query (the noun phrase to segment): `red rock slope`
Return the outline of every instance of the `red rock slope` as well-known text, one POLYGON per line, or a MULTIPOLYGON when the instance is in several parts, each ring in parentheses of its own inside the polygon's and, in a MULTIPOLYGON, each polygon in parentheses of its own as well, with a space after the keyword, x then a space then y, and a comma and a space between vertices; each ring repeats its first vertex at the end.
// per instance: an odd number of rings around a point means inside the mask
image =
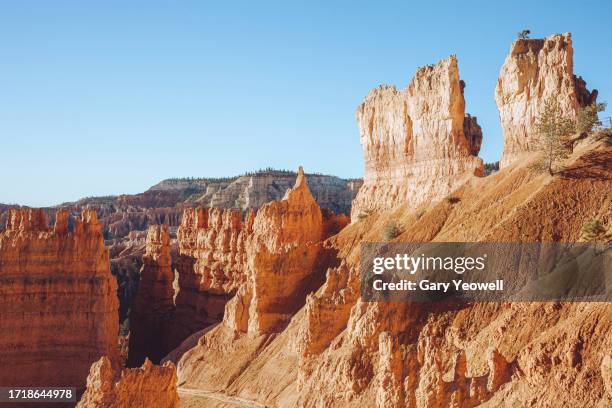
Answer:
POLYGON ((328 269, 326 282, 293 317, 286 328, 273 336, 239 335, 230 325, 224 324, 204 335, 196 347, 184 355, 179 364, 179 380, 189 387, 212 390, 223 390, 228 394, 279 407, 439 407, 446 406, 469 407, 481 404, 496 406, 509 402, 519 406, 596 406, 610 399, 609 355, 611 348, 612 308, 606 303, 483 303, 464 306, 374 303, 360 302, 358 288, 359 242, 380 240, 385 225, 392 220, 401 223, 403 232, 396 241, 570 241, 579 239, 582 224, 597 217, 609 228, 612 222, 612 177, 608 165, 612 160, 612 149, 603 145, 590 145, 578 150, 563 174, 553 177, 533 174, 526 163, 501 171, 492 176, 472 181, 453 193, 453 198, 413 210, 407 205, 393 212, 374 214, 349 226, 327 242, 338 249, 342 265, 328 269))

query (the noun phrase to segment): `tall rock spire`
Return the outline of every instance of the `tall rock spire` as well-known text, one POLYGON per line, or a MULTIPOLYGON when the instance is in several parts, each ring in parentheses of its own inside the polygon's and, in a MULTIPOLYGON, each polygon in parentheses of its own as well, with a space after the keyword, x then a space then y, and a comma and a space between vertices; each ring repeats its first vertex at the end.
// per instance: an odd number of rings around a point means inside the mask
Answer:
POLYGON ((512 44, 510 52, 501 68, 495 92, 495 98, 499 111, 504 138, 504 148, 500 166, 506 167, 534 150, 537 136, 535 126, 538 117, 543 110, 547 99, 553 97, 557 100, 564 116, 575 118, 579 108, 595 102, 598 91, 588 92, 585 81, 573 74, 573 49, 571 33, 551 35, 545 39, 518 39, 512 44))
POLYGON ((130 313, 130 340, 128 360, 127 364, 131 367, 138 367, 148 358, 156 364, 169 352, 174 344, 170 344, 169 335, 174 307, 173 297, 174 293, 173 286, 174 274, 172 270, 172 265, 168 225, 149 225, 146 242, 146 251, 143 257, 143 263, 138 291, 130 313))
POLYGON ((403 203, 417 206, 426 201, 441 199, 457 187, 467 178, 483 171, 483 161, 476 156, 482 139, 482 133, 474 117, 466 118, 463 91, 465 84, 459 78, 456 56, 451 56, 433 65, 419 68, 407 88, 399 91, 393 86, 381 86, 371 91, 357 109, 356 115, 365 159, 364 183, 353 203, 352 219, 356 220, 359 215, 375 210, 387 210, 403 203))

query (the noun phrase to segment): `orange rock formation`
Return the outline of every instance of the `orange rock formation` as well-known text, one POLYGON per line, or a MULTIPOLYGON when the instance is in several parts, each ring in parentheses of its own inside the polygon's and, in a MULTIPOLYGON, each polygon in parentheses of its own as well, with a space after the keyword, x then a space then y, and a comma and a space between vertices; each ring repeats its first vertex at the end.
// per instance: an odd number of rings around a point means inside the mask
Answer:
POLYGON ((476 157, 479 151, 482 134, 475 117, 465 117, 464 85, 459 76, 456 56, 451 56, 434 65, 419 68, 407 88, 399 91, 393 86, 381 86, 371 91, 356 111, 361 143, 364 151, 365 165, 364 183, 353 203, 351 214, 352 221, 373 211, 391 209, 402 203, 408 202, 415 207, 426 201, 442 199, 472 175, 482 175, 483 167, 482 160, 476 157))
POLYGON ((76 218, 73 232, 69 227, 69 214, 65 211, 58 211, 54 228, 48 228, 43 209, 10 209, 6 230, 0 232, 0 330, 0 346, 2 350, 2 366, 0 370, 0 383, 4 386, 71 386, 83 389, 90 365, 102 355, 109 355, 114 362, 117 358, 118 314, 117 288, 115 278, 110 274, 109 259, 95 211, 84 210, 81 218, 76 218))
POLYGON ((169 233, 167 225, 151 225, 148 230, 146 241, 146 251, 143 257, 139 288, 130 313, 130 328, 128 366, 133 367, 140 366, 147 357, 157 364, 171 349, 168 333, 172 331, 172 324, 174 309, 174 292, 173 288, 174 274, 172 270, 172 264, 169 233))
POLYGON ((301 167, 294 187, 288 190, 283 200, 265 204, 257 213, 253 220, 251 233, 246 240, 246 268, 245 279, 232 299, 226 306, 223 323, 203 335, 200 341, 210 345, 215 351, 210 350, 205 355, 189 352, 183 357, 184 364, 198 370, 202 375, 220 385, 237 373, 233 369, 211 366, 206 371, 191 365, 191 361, 201 359, 213 361, 218 358, 232 359, 238 365, 252 360, 259 348, 287 326, 292 316, 305 304, 307 295, 322 284, 326 267, 335 264, 335 251, 321 242, 332 229, 328 225, 344 226, 348 220, 344 217, 336 217, 328 213, 324 216, 309 189, 301 167), (228 337, 236 341, 227 342, 228 337))
POLYGON ((199 207, 185 210, 182 223, 177 234, 179 245, 179 258, 176 262, 178 275, 179 291, 176 297, 176 309, 174 335, 173 341, 175 346, 191 334, 223 319, 225 305, 246 279, 246 241, 253 231, 254 211, 248 210, 243 221, 241 211, 237 209, 212 209, 199 207))
POLYGON ((573 70, 573 49, 571 33, 553 35, 545 39, 518 39, 512 44, 510 52, 501 69, 495 92, 495 98, 500 114, 500 118, 504 136, 504 149, 500 167, 506 167, 534 149, 534 141, 537 135, 534 126, 538 117, 541 113, 548 98, 555 97, 559 103, 563 114, 570 117, 575 117, 579 107, 588 105, 595 101, 598 91, 589 92, 586 88, 586 84, 582 78, 575 76, 573 70))
MULTIPOLYGON (((325 245, 336 247, 342 264, 328 268, 325 282, 290 319, 286 327, 273 335, 251 332, 242 336, 227 322, 203 334, 197 344, 183 356, 178 365, 179 381, 190 387, 207 390, 222 390, 227 394, 262 404, 283 407, 461 407, 514 405, 519 406, 606 406, 610 399, 609 386, 612 310, 607 303, 477 303, 469 305, 362 302, 359 296, 360 243, 380 240, 385 226, 391 219, 405 226, 397 241, 490 241, 494 242, 533 241, 575 241, 580 237, 582 225, 596 217, 609 229, 612 224, 612 177, 606 164, 612 161, 612 149, 604 143, 588 140, 578 145, 561 176, 538 175, 529 170, 528 161, 485 178, 473 178, 451 194, 454 199, 425 204, 415 210, 408 202, 392 212, 379 212, 357 221, 326 241, 325 245)), ((250 310, 250 304, 237 299, 238 311, 250 310)))
MULTIPOLYGON (((366 182, 355 201, 353 223, 342 229, 348 220, 321 212, 300 169, 295 185, 282 200, 265 204, 257 213, 201 208, 186 211, 178 235, 180 247, 179 282, 173 339, 190 337, 167 358, 179 360, 177 378, 172 364, 157 368, 146 361, 142 368, 124 370, 119 380, 105 357, 93 365, 81 406, 176 406, 176 382, 203 394, 223 392, 244 405, 288 407, 364 407, 395 408, 531 406, 609 406, 612 399, 612 307, 607 303, 570 302, 460 303, 362 302, 359 275, 362 243, 380 241, 390 221, 402 226, 395 242, 570 242, 579 240, 584 224, 597 218, 607 231, 612 231, 612 147, 604 141, 588 138, 578 142, 559 175, 534 174, 523 148, 529 145, 511 141, 504 157, 515 164, 488 177, 470 177, 482 169, 482 162, 476 156, 482 136, 474 118, 464 116, 464 101, 454 56, 435 65, 420 69, 406 91, 384 86, 371 92, 357 112, 366 159, 366 182)), ((69 235, 65 217, 59 217, 54 232, 46 228, 41 212, 11 217, 8 230, 0 235, 0 266, 22 271, 19 259, 42 259, 41 271, 48 258, 15 255, 15 242, 24 234, 28 254, 49 251, 48 237, 69 235)), ((537 48, 537 72, 551 64, 538 89, 547 89, 548 81, 560 85, 559 94, 571 101, 571 86, 581 81, 565 76, 572 47, 567 35, 542 42, 515 43, 517 69, 531 71, 537 48)), ((152 228, 143 269, 143 299, 154 293, 151 303, 169 306, 167 240, 164 228, 152 228)), ((579 87, 573 89, 579 104, 595 96, 579 87)), ((95 228, 83 221, 76 226, 75 236, 95 228)), ((531 127, 529 107, 520 128, 531 127)), ((138 315, 148 323, 145 300, 138 315)), ((499 108, 512 111, 512 97, 499 108)), ((512 87, 501 81, 502 96, 512 87)), ((3 287, 20 287, 9 278, 3 287)), ((225 400, 219 398, 209 405, 223 405, 225 400)), ((84 248, 67 252, 77 257, 84 248)))
POLYGON ((277 332, 285 326, 291 317, 304 303, 307 294, 320 286, 329 257, 319 243, 323 238, 325 226, 322 212, 310 191, 302 168, 300 166, 295 186, 287 191, 283 199, 266 204, 258 211, 253 224, 253 233, 249 238, 247 244, 247 281, 238 294, 228 305, 226 322, 237 331, 261 334, 277 332))
POLYGON ((155 366, 149 360, 145 361, 142 367, 122 370, 120 374, 116 373, 107 357, 102 357, 92 365, 87 380, 87 388, 77 406, 79 408, 116 408, 137 407, 178 408, 179 402, 176 384, 176 370, 173 364, 169 362, 161 366, 155 366))
POLYGON ((344 214, 336 215, 328 210, 322 212, 310 191, 301 167, 295 185, 287 191, 283 200, 267 203, 257 212, 248 209, 244 215, 237 209, 200 208, 186 209, 177 235, 180 249, 177 265, 180 289, 176 298, 176 310, 174 344, 177 345, 189 335, 225 318, 227 324, 239 332, 267 333, 277 331, 285 325, 292 314, 304 304, 306 294, 320 285, 323 279, 323 267, 332 255, 319 244, 322 238, 336 233, 349 222, 344 214), (282 271, 277 267, 281 262, 283 266, 282 271))

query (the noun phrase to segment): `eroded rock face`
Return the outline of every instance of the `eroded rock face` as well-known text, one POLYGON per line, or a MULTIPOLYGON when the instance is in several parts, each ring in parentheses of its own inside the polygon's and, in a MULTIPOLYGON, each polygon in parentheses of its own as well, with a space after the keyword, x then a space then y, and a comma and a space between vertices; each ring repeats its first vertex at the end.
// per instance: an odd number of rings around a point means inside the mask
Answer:
MULTIPOLYGON (((609 197, 611 148, 599 145, 591 150, 584 150, 565 170, 566 177, 544 180, 529 170, 526 163, 515 168, 503 170, 489 177, 472 180, 453 192, 456 201, 443 200, 423 207, 424 211, 419 217, 412 209, 372 215, 347 227, 325 242, 337 248, 341 264, 328 268, 325 282, 318 291, 309 295, 304 307, 297 312, 283 330, 272 334, 237 334, 227 321, 200 335, 178 362, 179 377, 186 387, 217 390, 268 406, 289 407, 438 407, 559 406, 610 406, 611 305, 601 302, 535 302, 458 304, 454 303, 364 302, 359 297, 360 243, 378 241, 386 223, 394 219, 406 226, 398 240, 409 242, 435 241, 440 242, 548 242, 552 241, 571 242, 577 240, 584 222, 596 216, 607 227, 612 222, 609 197)), ((236 296, 234 319, 247 331, 250 327, 250 299, 240 294, 236 296)))
POLYGON ((230 311, 228 322, 234 316, 241 316, 232 322, 235 330, 261 334, 278 332, 286 325, 291 317, 304 303, 307 294, 317 288, 322 282, 325 264, 327 260, 320 242, 324 237, 324 222, 323 215, 309 188, 302 168, 300 167, 294 187, 288 190, 282 200, 268 203, 259 210, 253 224, 253 234, 247 243, 248 277, 245 287, 227 307, 231 310, 238 306, 241 312, 230 311))
MULTIPOLYGON (((223 208, 256 209, 271 201, 282 199, 287 189, 292 188, 297 173, 285 171, 265 171, 238 177, 224 182, 208 183, 205 191, 195 202, 200 205, 223 208)), ((357 179, 348 180, 326 175, 312 174, 308 175, 311 192, 321 207, 337 212, 350 213, 351 203, 355 197, 361 185, 361 180, 357 179)))
POLYGON ((247 213, 249 232, 246 236, 242 281, 235 295, 226 305, 222 323, 200 334, 196 347, 191 341, 191 348, 180 357, 173 352, 171 358, 180 358, 178 366, 183 368, 181 380, 197 376, 198 381, 212 381, 216 387, 223 388, 240 374, 240 367, 251 362, 257 355, 260 348, 289 325, 292 317, 306 302, 307 295, 315 291, 324 282, 326 268, 337 266, 336 251, 322 242, 331 234, 335 233, 349 222, 342 213, 339 217, 328 211, 322 211, 310 191, 303 171, 301 167, 294 185, 281 200, 266 204, 256 213, 247 213), (232 368, 216 363, 219 359, 233 362, 232 368), (199 362, 207 362, 209 369, 202 373, 199 362))
POLYGON ((555 96, 564 115, 574 119, 579 107, 588 105, 596 101, 597 91, 589 92, 583 79, 574 75, 573 68, 573 50, 571 33, 553 35, 545 39, 518 39, 512 44, 510 52, 501 69, 495 92, 495 98, 500 114, 500 118, 504 136, 504 149, 500 167, 508 166, 534 149, 534 142, 537 136, 535 129, 536 120, 543 110, 547 99, 555 96))
POLYGON ((2 350, 2 366, 0 370, 0 383, 6 386, 67 386, 84 387, 89 366, 102 355, 109 355, 115 361, 118 356, 117 341, 118 331, 116 283, 110 272, 109 259, 95 211, 87 210, 74 222, 74 230, 69 229, 69 215, 67 211, 58 210, 54 228, 48 228, 43 209, 12 209, 9 214, 6 230, 0 232, 0 330, 0 346, 2 350))
POLYGON ((295 311, 304 304, 307 293, 314 290, 323 282, 325 264, 333 257, 320 243, 323 238, 336 233, 349 222, 344 214, 336 215, 328 210, 322 212, 309 189, 305 175, 300 168, 294 187, 287 191, 283 199, 264 204, 260 211, 248 210, 243 214, 239 209, 198 208, 186 210, 178 234, 180 253, 177 263, 180 289, 176 298, 176 346, 189 335, 224 319, 227 325, 238 332, 270 333, 281 329, 295 311))
POLYGON ((87 389, 76 407, 83 408, 108 408, 145 407, 178 408, 179 400, 176 385, 176 369, 173 363, 168 362, 161 366, 154 365, 147 359, 140 368, 124 369, 118 374, 113 368, 109 359, 105 355, 92 365, 87 380, 87 389))
POLYGON ((352 220, 372 211, 390 209, 405 202, 415 207, 426 201, 442 199, 466 179, 474 175, 481 175, 483 170, 482 160, 476 157, 480 147, 482 133, 474 117, 465 118, 464 83, 460 81, 456 57, 451 56, 434 65, 419 68, 406 90, 398 90, 393 86, 381 86, 371 91, 356 111, 361 142, 365 158, 364 184, 353 203, 352 220))
POLYGON ((147 357, 157 364, 171 349, 169 342, 168 334, 172 329, 172 324, 174 309, 174 291, 173 287, 174 275, 172 268, 170 237, 167 225, 151 225, 148 230, 146 241, 146 251, 143 257, 143 267, 141 268, 139 288, 130 315, 130 329, 128 366, 133 367, 140 366, 147 357))
POLYGON ((179 257, 176 262, 178 275, 179 291, 176 298, 176 309, 175 346, 191 334, 223 319, 225 305, 246 279, 246 266, 247 262, 246 241, 252 233, 255 214, 251 209, 245 214, 244 219, 239 209, 199 208, 185 210, 182 223, 177 234, 179 245, 179 257))

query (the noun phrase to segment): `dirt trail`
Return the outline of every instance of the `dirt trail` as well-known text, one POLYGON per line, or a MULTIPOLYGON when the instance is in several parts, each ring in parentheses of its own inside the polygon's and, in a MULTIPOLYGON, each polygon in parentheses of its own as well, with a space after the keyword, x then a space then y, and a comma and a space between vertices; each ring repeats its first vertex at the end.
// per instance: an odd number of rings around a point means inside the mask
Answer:
MULTIPOLYGON (((194 397, 205 400, 212 400, 216 402, 220 402, 224 404, 229 404, 226 406, 246 408, 269 408, 269 407, 258 402, 217 392, 190 388, 178 387, 178 392, 180 397, 187 396, 194 397)), ((207 405, 202 405, 200 406, 204 407, 207 405)), ((219 406, 216 403, 215 406, 219 406)))

